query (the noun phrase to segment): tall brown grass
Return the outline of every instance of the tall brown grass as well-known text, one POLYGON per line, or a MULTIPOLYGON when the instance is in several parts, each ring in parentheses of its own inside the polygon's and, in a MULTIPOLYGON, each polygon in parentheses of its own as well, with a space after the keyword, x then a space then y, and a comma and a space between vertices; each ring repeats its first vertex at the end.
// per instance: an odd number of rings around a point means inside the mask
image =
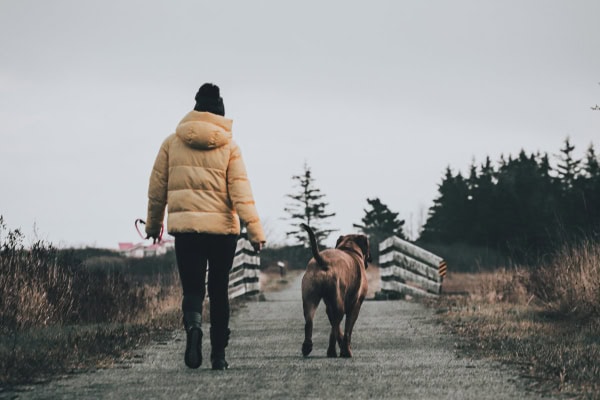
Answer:
MULTIPOLYGON (((29 249, 25 249, 23 242, 23 236, 19 230, 7 232, 6 237, 0 237, 0 269, 2 276, 0 283, 0 322, 3 331, 18 331, 33 327, 65 322, 75 312, 76 300, 73 295, 74 278, 70 266, 58 265, 52 248, 38 242, 29 249)), ((4 226, 0 226, 0 233, 4 233, 4 226)))
POLYGON ((529 289, 545 306, 548 310, 567 315, 583 317, 600 316, 600 241, 585 240, 579 243, 562 247, 550 261, 533 270, 530 274, 530 280, 529 289))
POLYGON ((481 300, 491 304, 500 303, 524 304, 531 299, 528 288, 529 276, 529 271, 522 268, 501 268, 494 272, 485 272, 478 274, 478 284, 475 290, 471 290, 471 297, 476 300, 481 300))
POLYGON ((448 282, 444 282, 444 292, 468 292, 472 300, 490 303, 505 303, 525 305, 533 302, 546 311, 560 314, 566 317, 600 317, 600 242, 587 239, 577 243, 565 244, 554 253, 532 266, 517 266, 472 274, 460 273, 450 273, 448 282))
POLYGON ((26 381, 38 374, 68 369, 73 362, 81 362, 87 355, 113 351, 132 341, 128 336, 132 332, 141 332, 145 328, 133 325, 148 324, 164 313, 179 308, 180 290, 173 255, 152 260, 131 260, 122 258, 117 255, 82 258, 73 252, 58 250, 48 243, 38 241, 29 246, 25 246, 25 236, 18 230, 8 230, 0 215, 0 384, 26 381), (57 352, 56 348, 64 348, 65 352, 57 352))

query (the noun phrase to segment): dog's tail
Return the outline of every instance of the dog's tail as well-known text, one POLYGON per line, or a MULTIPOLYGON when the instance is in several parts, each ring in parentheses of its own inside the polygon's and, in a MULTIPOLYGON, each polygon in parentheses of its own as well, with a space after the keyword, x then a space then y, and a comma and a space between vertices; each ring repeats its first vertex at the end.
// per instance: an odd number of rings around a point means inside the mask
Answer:
POLYGON ((317 263, 322 269, 327 270, 328 267, 321 255, 319 251, 318 244, 314 233, 310 227, 303 223, 299 225, 308 232, 313 256, 317 263))

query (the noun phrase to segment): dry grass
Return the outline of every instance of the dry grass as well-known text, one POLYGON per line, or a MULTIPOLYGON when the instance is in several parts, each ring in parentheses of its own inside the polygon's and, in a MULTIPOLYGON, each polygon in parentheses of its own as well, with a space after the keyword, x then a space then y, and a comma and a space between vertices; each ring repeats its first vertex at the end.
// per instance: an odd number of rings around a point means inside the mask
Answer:
POLYGON ((600 242, 585 241, 577 245, 563 247, 553 259, 545 267, 534 270, 531 274, 531 290, 534 295, 543 302, 545 307, 549 310, 562 314, 580 317, 600 317, 600 242))
POLYGON ((127 350, 147 340, 153 335, 173 325, 172 311, 179 308, 180 291, 176 271, 172 265, 164 264, 160 272, 139 274, 122 261, 97 259, 94 263, 83 263, 67 253, 62 253, 45 243, 38 242, 29 247, 24 246, 24 237, 18 230, 7 231, 0 216, 0 385, 4 386, 31 381, 86 366, 91 367, 104 363, 127 350))
POLYGON ((524 304, 530 300, 530 295, 528 294, 527 283, 529 273, 523 269, 500 269, 495 272, 483 272, 474 274, 470 273, 456 273, 450 272, 443 282, 443 292, 447 295, 466 295, 471 301, 480 303, 485 302, 490 304, 501 303, 505 303, 524 304))
POLYGON ((466 339, 460 347, 469 354, 489 356, 501 361, 518 365, 534 389, 549 392, 556 392, 582 398, 600 399, 600 317, 598 310, 600 299, 600 243, 587 242, 581 245, 565 247, 546 262, 534 268, 503 269, 495 272, 472 274, 450 273, 444 283, 444 295, 436 304, 443 322, 453 331, 466 339))

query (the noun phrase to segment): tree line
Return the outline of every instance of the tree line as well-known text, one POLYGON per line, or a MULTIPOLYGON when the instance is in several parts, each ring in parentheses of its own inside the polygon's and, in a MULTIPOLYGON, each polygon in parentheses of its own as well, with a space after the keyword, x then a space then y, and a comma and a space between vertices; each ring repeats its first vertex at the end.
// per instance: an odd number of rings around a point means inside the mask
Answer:
MULTIPOLYGON (((566 241, 584 237, 596 237, 600 235, 600 160, 592 143, 582 159, 574 156, 575 147, 567 137, 558 154, 551 157, 546 153, 528 153, 523 150, 516 156, 501 157, 495 165, 488 156, 483 163, 471 165, 467 174, 452 171, 451 167, 447 167, 417 242, 424 244, 462 244, 494 249, 521 261, 532 259, 566 241)), ((316 185, 310 167, 305 163, 303 173, 293 176, 298 192, 287 195, 291 203, 285 208, 293 227, 287 234, 303 246, 307 246, 307 235, 299 227, 300 223, 306 223, 314 229, 320 243, 336 230, 328 227, 328 220, 336 214, 328 210, 329 204, 324 200, 325 196, 316 185)), ((405 221, 398 218, 399 213, 393 211, 377 197, 368 198, 363 218, 353 226, 370 237, 373 254, 376 258, 379 242, 393 235, 406 239, 403 229, 405 221)))
POLYGON ((547 153, 527 153, 523 150, 515 157, 501 157, 495 166, 488 157, 479 165, 472 164, 466 177, 461 172, 453 173, 450 167, 447 168, 419 239, 423 242, 436 243, 462 243, 498 249, 520 260, 537 257, 561 243, 585 236, 597 237, 600 232, 600 162, 592 143, 583 157, 579 159, 574 156, 575 147, 567 137, 558 154, 553 157, 554 164, 547 153))

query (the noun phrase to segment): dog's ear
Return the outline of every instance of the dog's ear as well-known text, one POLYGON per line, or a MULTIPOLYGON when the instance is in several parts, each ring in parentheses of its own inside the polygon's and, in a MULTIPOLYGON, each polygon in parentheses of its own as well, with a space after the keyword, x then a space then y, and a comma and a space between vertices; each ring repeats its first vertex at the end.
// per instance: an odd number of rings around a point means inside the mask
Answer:
POLYGON ((336 242, 335 248, 337 248, 342 241, 343 241, 344 237, 343 234, 341 237, 340 235, 336 242))
POLYGON ((356 243, 360 248, 364 256, 366 257, 370 252, 368 239, 366 235, 356 235, 354 239, 356 243))
POLYGON ((361 249, 364 259, 365 269, 369 268, 368 267, 368 262, 372 261, 372 257, 370 251, 369 241, 367 236, 365 235, 358 235, 355 240, 361 249))

